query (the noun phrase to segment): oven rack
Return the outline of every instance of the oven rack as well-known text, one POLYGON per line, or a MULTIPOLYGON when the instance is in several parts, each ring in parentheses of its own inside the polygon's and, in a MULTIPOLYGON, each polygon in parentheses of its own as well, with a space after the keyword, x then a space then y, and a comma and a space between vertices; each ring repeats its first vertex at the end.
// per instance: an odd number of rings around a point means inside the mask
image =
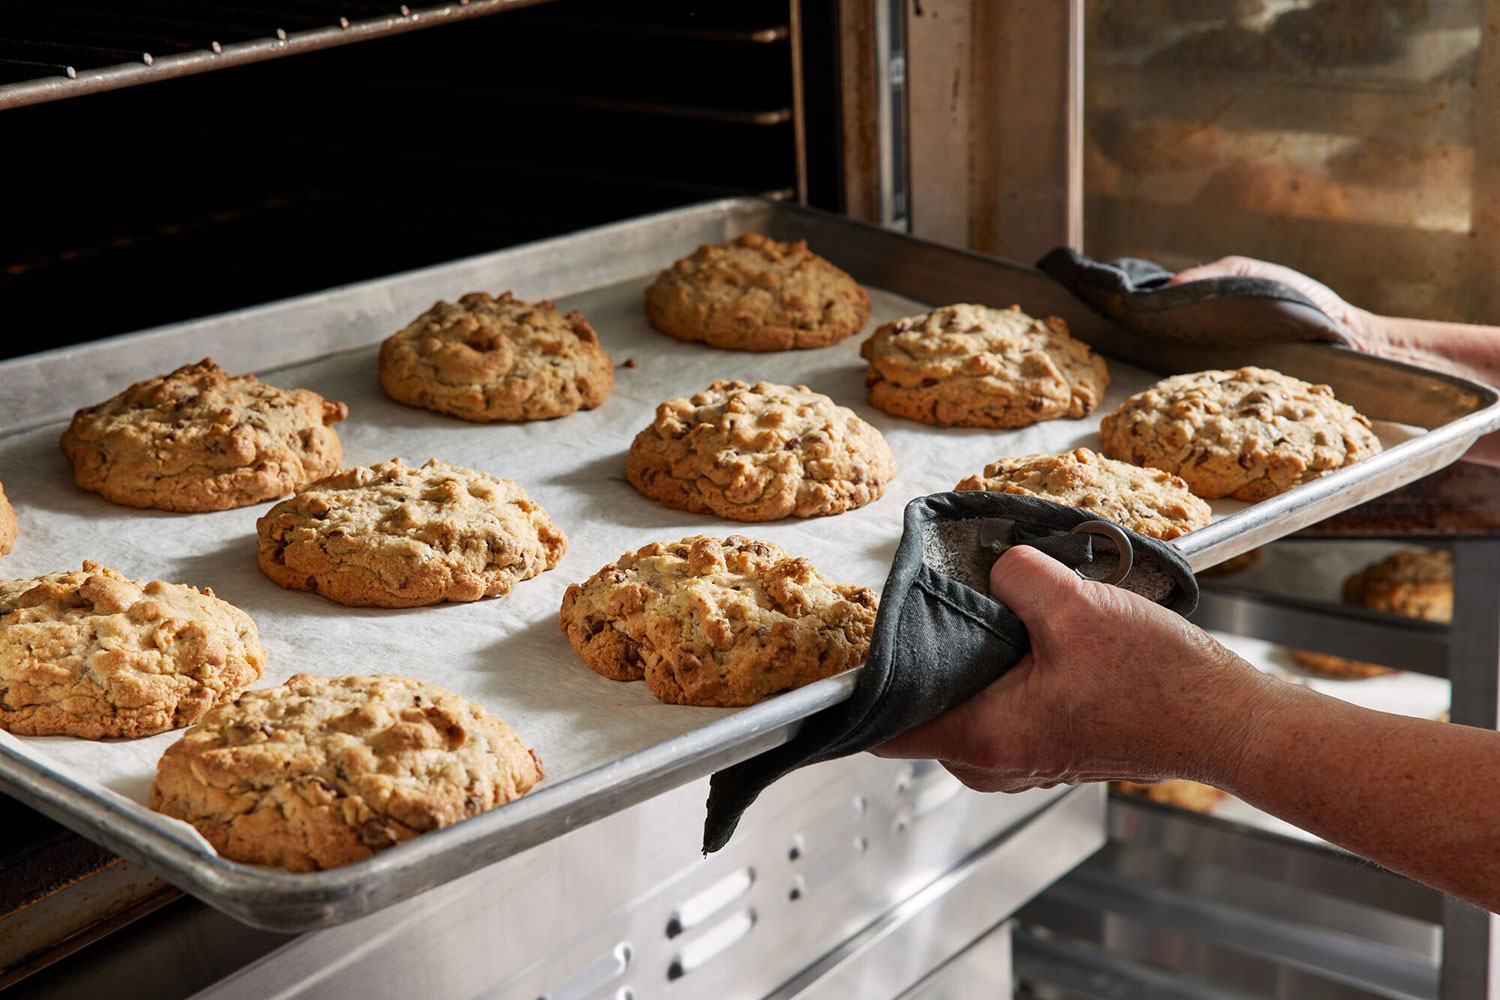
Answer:
POLYGON ((534 5, 543 0, 463 0, 432 6, 415 7, 383 0, 280 0, 274 3, 215 8, 171 0, 154 0, 130 5, 129 11, 83 0, 61 3, 34 0, 7 5, 0 26, 0 110, 196 74, 334 47, 534 5))

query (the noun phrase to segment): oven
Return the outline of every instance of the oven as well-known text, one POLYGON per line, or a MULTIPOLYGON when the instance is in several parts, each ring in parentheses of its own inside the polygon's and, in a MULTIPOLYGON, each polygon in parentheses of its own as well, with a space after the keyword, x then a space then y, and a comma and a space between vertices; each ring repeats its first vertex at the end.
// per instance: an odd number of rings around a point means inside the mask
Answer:
MULTIPOLYGON (((1302 268, 1379 311, 1476 321, 1500 321, 1489 283, 1494 179, 1487 160, 1495 79, 1490 0, 1377 1, 1403 40, 1383 63, 1355 60, 1332 39, 1295 58, 1253 47, 1305 0, 748 0, 744 3, 470 0, 433 6, 372 1, 67 3, 14 3, 0 17, 0 168, 8 195, 0 212, 0 344, 6 358, 98 343, 125 359, 131 342, 107 339, 347 288, 515 247, 522 257, 541 241, 729 198, 819 209, 896 232, 1025 263, 1064 243, 1101 257, 1135 254, 1175 266, 1233 251, 1302 268)), ((1247 814, 1200 815, 1090 787, 1017 801, 969 794, 936 765, 858 759, 812 767, 775 786, 728 849, 704 861, 696 851, 706 772, 675 772, 525 850, 353 919, 305 930, 246 925, 8 797, 0 910, 0 982, 17 997, 94 997, 106 981, 124 995, 147 997, 748 997, 1196 996, 1469 998, 1494 995, 1490 916, 1247 814)), ((1449 630, 1370 620, 1314 593, 1207 580, 1199 623, 1228 635, 1372 658, 1398 649, 1409 670, 1449 680, 1454 721, 1496 726, 1498 512, 1470 473, 1447 470, 1275 545, 1340 567, 1376 546, 1420 542, 1454 548, 1460 606, 1449 630)), ((237 347, 248 360, 283 349, 248 326, 237 347)))

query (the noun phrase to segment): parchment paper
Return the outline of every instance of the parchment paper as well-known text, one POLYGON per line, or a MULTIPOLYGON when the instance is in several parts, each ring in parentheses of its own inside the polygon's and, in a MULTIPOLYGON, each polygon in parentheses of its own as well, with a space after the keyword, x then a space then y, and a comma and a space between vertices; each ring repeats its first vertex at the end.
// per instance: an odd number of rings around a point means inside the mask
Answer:
MULTIPOLYGON (((935 428, 887 415, 866 404, 859 347, 863 334, 822 350, 753 354, 685 344, 652 331, 641 312, 641 295, 653 274, 558 301, 561 308, 583 310, 616 363, 616 386, 602 407, 548 422, 477 425, 389 401, 375 379, 377 342, 410 320, 409 316, 371 317, 370 347, 259 374, 275 386, 308 388, 349 405, 350 417, 338 426, 347 466, 399 457, 413 465, 432 457, 514 479, 545 507, 569 539, 569 551, 556 569, 519 584, 504 598, 407 610, 349 609, 312 594, 283 590, 261 574, 256 564, 255 522, 272 504, 208 514, 178 514, 122 508, 75 487, 57 443, 62 423, 0 438, 0 476, 21 520, 19 543, 0 563, 4 577, 22 577, 74 567, 91 558, 135 577, 207 586, 254 617, 270 662, 257 687, 273 685, 294 674, 402 673, 435 682, 482 704, 511 724, 543 760, 551 784, 698 727, 733 710, 661 705, 641 683, 618 683, 591 672, 576 656, 555 623, 563 591, 618 556, 653 540, 670 541, 692 534, 749 534, 808 557, 834 580, 880 588, 899 537, 904 503, 916 496, 945 490, 998 457, 1097 445, 1098 419, 1157 377, 1112 360, 1110 393, 1095 416, 1081 421, 1058 420, 1011 432, 935 428), (623 477, 624 451, 661 401, 703 389, 717 377, 805 384, 852 408, 884 433, 896 456, 898 476, 880 501, 835 517, 746 525, 670 510, 640 496, 623 477)), ((182 832, 188 827, 145 810, 156 761, 179 731, 134 741, 88 741, 70 738, 0 738, 53 769, 182 832)), ((873 315, 865 335, 880 323, 929 307, 872 289, 873 315)), ((159 371, 119 371, 118 388, 159 371)), ((1393 425, 1381 433, 1389 445, 1410 435, 1393 425)), ((178 364, 200 359, 192 343, 183 343, 178 364)), ((1219 515, 1244 506, 1230 502, 1214 506, 1219 515)), ((472 289, 455 287, 445 293, 450 300, 472 289)))

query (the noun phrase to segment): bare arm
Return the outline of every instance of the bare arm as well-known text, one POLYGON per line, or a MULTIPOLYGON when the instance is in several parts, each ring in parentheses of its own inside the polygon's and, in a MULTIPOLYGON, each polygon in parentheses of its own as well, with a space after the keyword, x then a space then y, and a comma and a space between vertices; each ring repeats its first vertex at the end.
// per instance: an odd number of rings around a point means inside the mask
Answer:
MULTIPOLYGON (((1378 315, 1348 304, 1330 288, 1292 269, 1246 257, 1229 257, 1183 271, 1173 278, 1173 284, 1225 275, 1247 275, 1280 281, 1303 293, 1341 326, 1351 346, 1364 352, 1454 374, 1500 387, 1500 328, 1378 315)), ((1500 466, 1500 433, 1481 438, 1464 457, 1468 461, 1500 466)))
POLYGON ((1128 592, 1082 579, 1032 548, 1008 550, 993 569, 990 589, 1027 623, 1033 649, 1018 665, 979 695, 875 751, 884 756, 937 759, 969 786, 986 791, 1014 791, 1082 781, 1192 779, 1220 786, 1265 810, 1383 866, 1491 909, 1500 905, 1500 733, 1368 711, 1264 675, 1181 618, 1128 592))

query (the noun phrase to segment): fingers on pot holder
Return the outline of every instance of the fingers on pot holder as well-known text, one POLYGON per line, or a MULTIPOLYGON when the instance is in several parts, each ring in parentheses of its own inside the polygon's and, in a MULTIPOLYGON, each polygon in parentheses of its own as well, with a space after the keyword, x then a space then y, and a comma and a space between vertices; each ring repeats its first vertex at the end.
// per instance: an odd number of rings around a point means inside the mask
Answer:
POLYGON ((792 741, 714 774, 711 782, 704 839, 705 853, 725 845, 744 811, 769 784, 802 766, 864 751, 931 719, 982 690, 1022 658, 1030 644, 1019 618, 988 594, 989 571, 1000 554, 1013 545, 1033 545, 1088 578, 1116 583, 1184 615, 1197 603, 1197 583, 1187 563, 1173 546, 1103 521, 1087 513, 1033 497, 975 491, 935 494, 914 500, 906 507, 903 534, 883 592, 868 656, 850 698, 807 719, 792 741))

